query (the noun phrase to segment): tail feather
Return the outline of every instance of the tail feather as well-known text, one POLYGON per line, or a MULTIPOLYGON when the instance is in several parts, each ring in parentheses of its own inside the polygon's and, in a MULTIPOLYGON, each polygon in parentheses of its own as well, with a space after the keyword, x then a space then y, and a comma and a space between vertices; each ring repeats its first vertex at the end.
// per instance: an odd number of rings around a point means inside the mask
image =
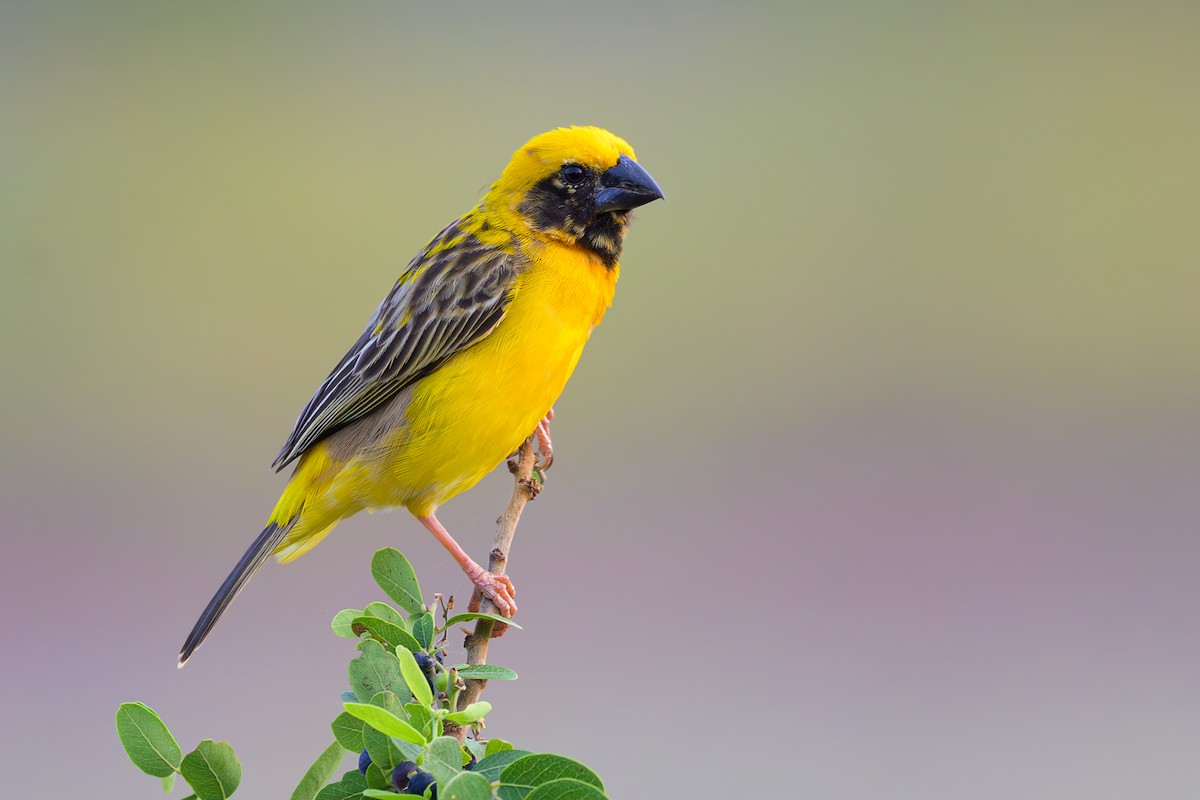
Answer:
POLYGON ((296 523, 297 517, 282 525, 272 522, 258 536, 244 554, 203 611, 180 651, 178 665, 181 669, 194 652, 203 642, 234 598, 296 523))

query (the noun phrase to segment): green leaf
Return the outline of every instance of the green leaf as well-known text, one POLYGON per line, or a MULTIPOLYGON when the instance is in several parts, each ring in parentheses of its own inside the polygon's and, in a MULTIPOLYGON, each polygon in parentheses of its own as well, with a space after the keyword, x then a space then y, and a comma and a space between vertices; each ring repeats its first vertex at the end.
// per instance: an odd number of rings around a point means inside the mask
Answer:
POLYGON ((463 746, 477 761, 483 759, 486 755, 486 743, 467 736, 463 741, 463 746))
MULTIPOLYGON (((381 776, 381 787, 391 789, 390 778, 391 767, 403 760, 415 760, 423 750, 424 741, 420 744, 405 742, 379 732, 368 726, 364 729, 364 745, 372 755, 373 759, 386 774, 381 776), (375 753, 379 754, 377 759, 375 753)), ((406 721, 417 730, 423 732, 422 718, 411 718, 394 692, 380 692, 371 698, 371 705, 377 706, 406 721)), ((374 786, 370 779, 372 775, 368 771, 368 786, 374 786)), ((427 740, 433 736, 425 736, 427 740)))
POLYGON ((421 647, 415 638, 404 627, 396 625, 382 618, 370 616, 360 616, 352 620, 356 630, 364 630, 388 644, 411 651, 421 650, 421 647))
POLYGON ((422 705, 414 702, 405 705, 404 707, 408 714, 410 723, 416 728, 424 732, 428 732, 429 739, 434 738, 437 734, 432 730, 433 714, 429 706, 422 705))
POLYGON ((532 754, 528 751, 515 749, 509 749, 496 752, 479 761, 472 771, 485 777, 490 781, 498 781, 501 773, 507 766, 523 757, 532 754))
POLYGON ((315 760, 303 777, 291 796, 291 800, 314 800, 319 791, 326 783, 346 755, 340 743, 335 741, 315 760))
POLYGON ((351 715, 361 719, 374 729, 386 734, 414 744, 425 744, 427 740, 421 733, 406 721, 391 712, 377 706, 361 703, 345 703, 344 707, 351 715))
POLYGON ((512 750, 515 748, 511 743, 499 738, 493 738, 487 741, 485 751, 485 756, 489 756, 499 752, 512 750))
POLYGON ((153 710, 139 702, 126 702, 119 706, 116 716, 116 730, 126 753, 134 765, 144 772, 155 777, 164 778, 178 771, 181 765, 182 751, 167 727, 153 710))
POLYGON ((363 611, 352 609, 346 609, 337 613, 334 617, 331 623, 331 628, 334 634, 343 638, 358 638, 351 628, 351 624, 355 618, 363 615, 363 611))
POLYGON ((570 778, 561 778, 543 784, 534 789, 525 796, 526 800, 608 800, 603 792, 590 783, 570 778))
POLYGON ((522 629, 521 626, 500 615, 484 612, 468 612, 451 616, 442 627, 437 629, 439 633, 448 629, 455 625, 460 623, 478 619, 488 619, 496 622, 505 624, 517 629, 522 629))
POLYGON ((388 784, 381 771, 386 770, 389 774, 394 765, 406 759, 399 747, 399 740, 366 725, 363 736, 364 746, 372 761, 366 773, 367 786, 387 788, 388 784), (377 768, 378 775, 372 775, 372 768, 377 768))
POLYGON ((362 796, 362 792, 366 787, 366 780, 356 769, 345 773, 338 782, 326 786, 319 791, 315 800, 349 800, 356 799, 362 796))
POLYGON ((242 769, 230 744, 207 739, 200 742, 196 749, 184 756, 180 772, 200 800, 224 800, 233 794, 240 782, 242 769))
POLYGON ((405 685, 400 672, 400 667, 395 655, 388 651, 378 642, 368 638, 359 644, 363 655, 349 663, 348 671, 350 685, 358 699, 363 702, 367 701, 379 691, 401 691, 405 685))
POLYGON ((409 614, 418 614, 424 610, 422 595, 414 570, 406 558, 395 548, 384 548, 374 554, 371 565, 372 574, 379 585, 387 595, 409 614))
POLYGON ((523 800, 532 789, 543 784, 562 778, 568 778, 588 784, 602 791, 604 786, 597 775, 586 766, 569 758, 553 754, 538 753, 522 757, 508 766, 501 772, 499 796, 502 800, 523 800))
POLYGON ((407 623, 405 617, 397 610, 387 603, 377 601, 369 604, 363 609, 363 615, 377 617, 398 626, 405 627, 407 623))
POLYGON ((435 738, 429 746, 423 766, 428 771, 433 774, 440 786, 448 782, 463 769, 463 755, 461 747, 455 738, 448 736, 435 738))
POLYGON ((473 772, 461 772, 444 785, 439 783, 438 796, 439 800, 491 800, 492 796, 491 785, 487 778, 473 772))
POLYGON ((378 693, 371 698, 370 704, 377 706, 386 710, 400 718, 407 720, 408 716, 399 698, 394 692, 386 691, 378 693))
POLYGON ((483 680, 516 680, 518 676, 516 672, 509 668, 493 664, 467 665, 455 666, 460 677, 483 680))
MULTIPOLYGON (((386 761, 378 763, 374 762, 368 766, 365 774, 366 784, 369 789, 379 789, 390 790, 394 788, 390 778, 395 764, 404 759, 399 750, 392 748, 395 755, 386 761)), ((391 737, 386 737, 387 741, 394 744, 396 740, 391 737)), ((384 735, 377 732, 371 731, 381 737, 384 735)))
POLYGON ((164 793, 169 793, 173 790, 177 776, 177 773, 172 772, 171 774, 161 779, 163 789, 164 793))
POLYGON ((492 707, 490 703, 485 701, 481 701, 472 703, 462 710, 451 713, 445 717, 446 720, 452 722, 462 725, 471 724, 479 720, 491 711, 492 707))
POLYGON ((432 690, 424 673, 417 664, 413 653, 407 650, 397 650, 396 657, 399 662, 400 671, 414 699, 423 705, 430 705, 433 701, 432 690))
POLYGON ((429 650, 433 640, 435 627, 432 614, 428 613, 424 613, 412 619, 413 634, 423 650, 429 650))
POLYGON ((395 792, 377 789, 367 789, 362 792, 363 797, 370 798, 388 798, 405 796, 395 792))
POLYGON ((364 749, 363 736, 363 721, 344 711, 335 718, 331 724, 332 731, 335 739, 341 747, 350 752, 357 753, 364 749))

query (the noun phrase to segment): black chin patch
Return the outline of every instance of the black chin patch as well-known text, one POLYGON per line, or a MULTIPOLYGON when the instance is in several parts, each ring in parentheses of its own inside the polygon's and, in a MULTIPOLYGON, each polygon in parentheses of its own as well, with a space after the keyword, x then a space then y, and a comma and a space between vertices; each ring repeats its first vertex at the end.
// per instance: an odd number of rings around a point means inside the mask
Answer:
POLYGON ((614 211, 600 214, 585 228, 584 233, 579 242, 599 255, 610 270, 616 265, 621 255, 623 242, 630 216, 630 211, 614 211))
POLYGON ((594 196, 599 186, 598 177, 592 174, 582 183, 568 186, 557 172, 533 186, 520 205, 520 209, 535 231, 556 233, 594 251, 610 269, 615 266, 620 256, 629 217, 629 211, 619 211, 596 214, 594 196))

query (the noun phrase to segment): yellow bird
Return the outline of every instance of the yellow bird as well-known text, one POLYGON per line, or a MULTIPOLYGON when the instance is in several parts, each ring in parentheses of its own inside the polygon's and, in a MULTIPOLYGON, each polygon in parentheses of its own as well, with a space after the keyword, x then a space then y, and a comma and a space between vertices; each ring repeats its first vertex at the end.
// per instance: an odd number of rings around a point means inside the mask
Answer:
POLYGON ((405 507, 440 541, 480 591, 510 618, 517 609, 508 577, 489 573, 467 555, 434 515, 441 504, 477 483, 536 432, 544 458, 549 459, 548 415, 573 371, 590 334, 611 303, 619 272, 618 262, 632 209, 664 196, 626 141, 599 127, 570 127, 539 134, 516 151, 503 173, 474 208, 444 229, 411 261, 369 321, 366 329, 305 406, 274 464, 280 469, 297 460, 295 470, 268 522, 205 608, 180 652, 179 666, 187 662, 233 599, 271 553, 287 563, 319 544, 338 522, 363 510, 405 507))

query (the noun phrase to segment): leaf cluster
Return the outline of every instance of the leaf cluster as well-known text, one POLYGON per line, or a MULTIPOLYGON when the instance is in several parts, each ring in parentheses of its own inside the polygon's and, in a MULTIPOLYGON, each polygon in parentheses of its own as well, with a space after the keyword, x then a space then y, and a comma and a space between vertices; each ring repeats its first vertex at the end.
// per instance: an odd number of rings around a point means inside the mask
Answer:
MULTIPOLYGON (((349 690, 341 693, 342 710, 330 725, 334 740, 310 766, 291 796, 293 800, 353 800, 404 796, 392 774, 400 764, 410 764, 436 781, 423 794, 443 800, 604 800, 603 783, 588 767, 563 756, 516 749, 508 741, 480 736, 492 704, 480 701, 458 709, 458 697, 466 688, 465 679, 516 680, 513 670, 498 665, 444 665, 447 633, 457 624, 483 618, 516 625, 497 616, 480 612, 451 615, 449 607, 425 604, 415 572, 401 552, 387 547, 372 557, 372 576, 395 606, 381 601, 339 612, 331 622, 335 635, 356 640, 356 656, 348 665, 349 690), (359 768, 334 776, 350 752, 359 756, 359 768), (462 742, 446 733, 447 724, 471 729, 462 742), (440 609, 440 625, 434 618, 440 609)), ((117 713, 117 732, 130 760, 143 772, 162 779, 164 791, 171 792, 176 776, 181 774, 193 792, 184 800, 226 800, 238 786, 242 770, 230 744, 205 740, 186 756, 156 712, 141 703, 123 703, 117 713)))
POLYGON ((155 712, 143 703, 127 702, 119 707, 116 717, 116 725, 119 736, 130 760, 145 773, 161 779, 164 791, 170 792, 174 786, 176 777, 182 775, 192 789, 192 793, 187 800, 226 800, 240 784, 242 768, 229 744, 206 739, 185 756, 173 735, 155 712))

